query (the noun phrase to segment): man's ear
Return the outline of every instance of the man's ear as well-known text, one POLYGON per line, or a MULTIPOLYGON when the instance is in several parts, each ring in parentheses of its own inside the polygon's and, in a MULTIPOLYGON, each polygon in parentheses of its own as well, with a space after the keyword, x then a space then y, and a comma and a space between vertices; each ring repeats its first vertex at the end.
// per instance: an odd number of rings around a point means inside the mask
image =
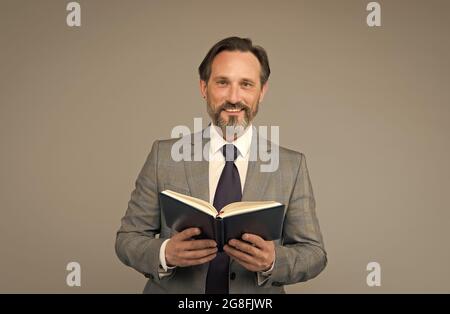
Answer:
POLYGON ((207 91, 207 85, 206 81, 202 80, 200 80, 200 92, 203 98, 206 99, 207 91))
POLYGON ((260 96, 259 100, 260 104, 263 100, 266 93, 268 89, 268 81, 266 81, 264 85, 262 87, 260 96))

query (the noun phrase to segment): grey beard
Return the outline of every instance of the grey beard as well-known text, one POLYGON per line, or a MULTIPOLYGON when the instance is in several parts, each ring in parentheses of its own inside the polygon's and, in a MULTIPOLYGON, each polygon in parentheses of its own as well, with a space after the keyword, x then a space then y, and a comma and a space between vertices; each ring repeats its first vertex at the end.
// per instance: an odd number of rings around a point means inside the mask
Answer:
POLYGON ((212 120, 213 124, 217 126, 221 129, 223 135, 227 134, 227 138, 234 134, 234 138, 240 136, 243 130, 245 130, 256 115, 258 111, 259 104, 256 105, 254 113, 247 107, 243 107, 245 112, 242 121, 239 122, 238 117, 233 116, 229 116, 228 121, 224 120, 220 115, 223 108, 223 106, 219 107, 215 112, 212 107, 207 101, 207 111, 212 120))

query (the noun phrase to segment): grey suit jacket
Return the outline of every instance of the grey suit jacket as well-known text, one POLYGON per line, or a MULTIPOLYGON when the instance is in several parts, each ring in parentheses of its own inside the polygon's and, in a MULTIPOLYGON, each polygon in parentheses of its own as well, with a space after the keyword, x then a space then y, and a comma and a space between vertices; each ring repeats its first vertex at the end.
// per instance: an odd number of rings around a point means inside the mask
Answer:
MULTIPOLYGON (((124 264, 133 268, 149 279, 143 293, 167 293, 200 294, 204 293, 208 264, 189 267, 178 267, 170 275, 160 279, 158 273, 160 265, 159 254, 162 242, 175 233, 166 224, 160 210, 158 193, 166 188, 209 201, 209 170, 208 161, 174 161, 171 157, 172 146, 178 139, 154 141, 150 154, 138 176, 125 216, 121 219, 121 226, 117 233, 115 248, 118 257, 124 264)), ((230 260, 229 293, 285 293, 283 286, 309 280, 319 274, 327 265, 327 258, 315 210, 315 202, 306 163, 305 156, 301 153, 279 147, 279 168, 274 172, 260 172, 261 160, 249 161, 248 169, 243 194, 242 201, 272 200, 286 204, 282 238, 275 242, 276 259, 273 271, 267 280, 259 287, 256 274, 247 270, 235 261, 230 260)), ((269 144, 267 150, 272 149, 269 144)))

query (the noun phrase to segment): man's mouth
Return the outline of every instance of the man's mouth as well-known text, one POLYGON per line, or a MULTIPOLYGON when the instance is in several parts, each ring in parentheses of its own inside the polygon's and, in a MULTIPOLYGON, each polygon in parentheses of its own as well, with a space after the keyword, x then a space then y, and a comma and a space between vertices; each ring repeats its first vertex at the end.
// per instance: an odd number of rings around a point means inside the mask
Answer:
POLYGON ((243 108, 227 108, 229 109, 225 109, 223 110, 229 113, 237 113, 243 110, 243 108))

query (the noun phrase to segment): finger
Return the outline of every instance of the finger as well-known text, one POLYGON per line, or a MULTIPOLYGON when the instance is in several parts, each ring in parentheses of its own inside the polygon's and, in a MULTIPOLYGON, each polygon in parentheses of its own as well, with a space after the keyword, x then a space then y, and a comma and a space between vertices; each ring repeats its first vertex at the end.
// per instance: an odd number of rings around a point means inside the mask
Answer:
POLYGON ((233 239, 228 242, 228 244, 231 246, 237 249, 255 257, 257 257, 261 256, 262 253, 260 249, 246 242, 235 239, 233 239))
POLYGON ((253 265, 252 265, 237 258, 234 258, 234 260, 248 270, 254 272, 259 271, 258 268, 253 265))
POLYGON ((213 240, 194 240, 190 241, 186 241, 182 243, 182 245, 183 249, 188 250, 195 250, 209 248, 213 248, 217 246, 216 242, 213 240))
POLYGON ((175 235, 176 239, 181 240, 181 241, 186 240, 200 234, 201 232, 199 228, 188 228, 179 233, 175 235))
POLYGON ((183 260, 182 266, 191 266, 200 265, 209 262, 215 258, 217 254, 215 253, 212 254, 199 259, 187 259, 183 260))
POLYGON ((252 256, 234 248, 228 245, 224 245, 224 250, 227 254, 236 259, 238 259, 248 263, 254 266, 258 266, 258 262, 255 257, 252 256))
POLYGON ((242 237, 243 240, 251 243, 255 245, 259 248, 262 249, 266 246, 266 242, 264 239, 257 235, 248 233, 244 233, 242 237))
POLYGON ((210 249, 197 250, 187 251, 183 251, 179 256, 185 259, 200 259, 212 255, 210 254, 214 254, 217 252, 217 248, 208 248, 210 249))
POLYGON ((266 265, 263 261, 246 254, 234 249, 231 247, 227 245, 224 246, 224 251, 231 257, 235 260, 237 261, 247 269, 253 271, 263 271, 269 268, 266 265))

